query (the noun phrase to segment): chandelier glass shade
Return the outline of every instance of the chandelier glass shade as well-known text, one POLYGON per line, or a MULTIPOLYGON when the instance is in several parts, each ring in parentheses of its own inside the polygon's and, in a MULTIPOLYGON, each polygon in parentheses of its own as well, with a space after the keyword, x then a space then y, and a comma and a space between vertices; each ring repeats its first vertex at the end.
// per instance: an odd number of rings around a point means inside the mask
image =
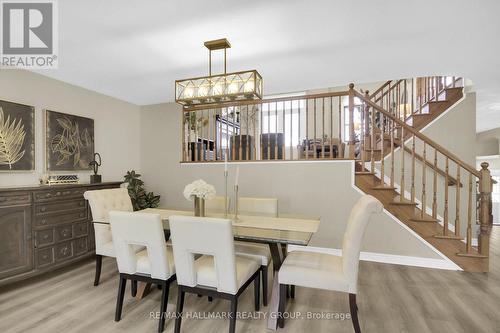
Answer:
POLYGON ((176 102, 183 105, 195 105, 217 103, 232 101, 250 100, 262 98, 262 86, 263 84, 261 75, 255 70, 231 73, 202 77, 180 80, 175 81, 176 91, 176 102))
POLYGON ((209 104, 223 103, 226 102, 262 99, 263 91, 263 83, 262 76, 255 70, 226 73, 226 49, 231 47, 230 43, 225 39, 218 40, 208 41, 204 44, 209 50, 209 75, 201 77, 179 80, 175 80, 175 98, 176 102, 186 107, 209 104), (215 50, 224 50, 224 73, 220 74, 212 75, 211 53, 215 50))

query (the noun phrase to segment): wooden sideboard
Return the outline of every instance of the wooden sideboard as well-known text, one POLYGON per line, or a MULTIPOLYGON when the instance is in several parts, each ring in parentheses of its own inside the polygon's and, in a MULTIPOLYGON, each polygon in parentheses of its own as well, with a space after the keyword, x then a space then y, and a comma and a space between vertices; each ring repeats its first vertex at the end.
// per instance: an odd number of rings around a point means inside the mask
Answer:
POLYGON ((108 182, 99 184, 80 184, 24 187, 12 188, 0 188, 0 285, 24 279, 56 269, 91 256, 95 253, 95 244, 90 209, 82 194, 88 190, 115 188, 120 187, 120 182, 108 182))

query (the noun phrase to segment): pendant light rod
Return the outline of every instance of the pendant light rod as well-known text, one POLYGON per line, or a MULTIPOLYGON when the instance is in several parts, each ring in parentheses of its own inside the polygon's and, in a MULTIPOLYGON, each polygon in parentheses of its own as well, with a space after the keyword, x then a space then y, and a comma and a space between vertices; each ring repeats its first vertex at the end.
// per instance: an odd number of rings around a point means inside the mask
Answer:
POLYGON ((223 49, 224 51, 224 74, 227 74, 227 49, 232 47, 231 46, 230 42, 225 38, 222 39, 220 39, 208 41, 204 42, 204 46, 209 50, 209 76, 212 76, 212 59, 211 55, 213 50, 219 50, 223 49))

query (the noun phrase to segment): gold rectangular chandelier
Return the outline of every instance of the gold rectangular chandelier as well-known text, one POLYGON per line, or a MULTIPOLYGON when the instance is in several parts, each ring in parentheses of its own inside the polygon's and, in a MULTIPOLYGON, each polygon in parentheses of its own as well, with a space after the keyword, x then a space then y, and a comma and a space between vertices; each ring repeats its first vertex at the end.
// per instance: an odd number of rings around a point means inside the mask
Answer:
POLYGON ((226 49, 232 47, 226 38, 204 42, 209 51, 209 74, 208 76, 178 80, 175 81, 175 90, 176 102, 186 107, 200 105, 247 100, 262 99, 263 83, 261 75, 256 70, 252 70, 229 73, 226 72, 226 49), (211 53, 215 50, 221 50, 224 50, 224 74, 212 75, 211 53))

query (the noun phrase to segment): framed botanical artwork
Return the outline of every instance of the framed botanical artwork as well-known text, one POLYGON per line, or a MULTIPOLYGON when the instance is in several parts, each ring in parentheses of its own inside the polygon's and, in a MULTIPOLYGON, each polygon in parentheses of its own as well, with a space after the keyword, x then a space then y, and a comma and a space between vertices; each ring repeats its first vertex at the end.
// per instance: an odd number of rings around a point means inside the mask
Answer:
POLYGON ((93 160, 94 152, 94 120, 89 118, 47 110, 45 110, 45 130, 46 136, 45 151, 46 171, 74 171, 91 170, 89 163, 93 160))
POLYGON ((34 107, 26 105, 0 100, 0 172, 35 171, 35 112, 34 107))

